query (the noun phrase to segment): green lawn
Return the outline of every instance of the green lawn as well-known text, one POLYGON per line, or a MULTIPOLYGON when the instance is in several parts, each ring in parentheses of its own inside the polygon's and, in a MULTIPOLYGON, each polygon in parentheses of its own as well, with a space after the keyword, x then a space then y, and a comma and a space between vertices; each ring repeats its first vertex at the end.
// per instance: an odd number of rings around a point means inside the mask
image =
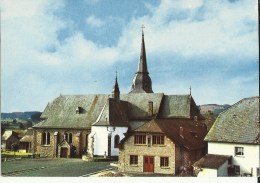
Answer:
MULTIPOLYGON (((15 156, 22 157, 29 157, 27 156, 32 155, 32 153, 20 152, 15 152, 15 156)), ((1 152, 1 156, 3 157, 4 156, 13 156, 14 155, 14 151, 3 151, 5 152, 1 152)))

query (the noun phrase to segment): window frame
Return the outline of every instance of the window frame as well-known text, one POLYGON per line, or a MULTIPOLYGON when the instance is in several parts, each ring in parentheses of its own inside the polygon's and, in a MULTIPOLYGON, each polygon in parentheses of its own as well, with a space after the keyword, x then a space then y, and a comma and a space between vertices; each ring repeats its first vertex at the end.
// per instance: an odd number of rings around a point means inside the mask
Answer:
POLYGON ((160 167, 169 167, 169 157, 160 157, 160 167))
POLYGON ((165 145, 165 136, 160 134, 161 135, 152 135, 152 145, 165 145))
POLYGON ((244 147, 239 146, 235 146, 235 148, 234 153, 236 157, 244 157, 244 147))
POLYGON ((138 155, 130 155, 129 161, 130 165, 138 165, 138 155))
POLYGON ((46 145, 46 139, 47 135, 46 132, 43 132, 42 135, 41 143, 42 145, 46 145))
POLYGON ((119 147, 120 137, 118 134, 114 136, 114 148, 118 148, 119 147))
POLYGON ((42 131, 41 144, 41 145, 46 146, 50 145, 51 138, 50 137, 50 132, 46 131, 44 131, 43 133, 42 131))
POLYGON ((72 143, 73 139, 73 135, 74 134, 70 133, 68 135, 68 143, 72 143))
POLYGON ((146 135, 138 134, 140 135, 134 135, 134 144, 137 145, 146 145, 146 135))
POLYGON ((235 173, 235 175, 240 175, 240 166, 238 165, 234 165, 235 173))

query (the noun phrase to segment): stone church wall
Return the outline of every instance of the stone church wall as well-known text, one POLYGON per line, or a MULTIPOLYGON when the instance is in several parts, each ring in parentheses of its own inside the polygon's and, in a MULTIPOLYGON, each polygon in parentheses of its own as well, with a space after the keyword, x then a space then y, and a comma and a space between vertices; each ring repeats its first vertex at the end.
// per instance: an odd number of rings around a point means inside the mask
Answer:
POLYGON ((81 155, 85 153, 85 149, 87 144, 87 136, 90 132, 90 130, 69 129, 34 129, 34 140, 33 147, 34 153, 39 154, 44 157, 59 157, 58 152, 58 145, 63 141, 65 133, 72 133, 72 143, 70 143, 71 147, 72 145, 76 147, 76 157, 80 157, 81 155), (46 132, 44 133, 50 133, 50 144, 42 144, 42 133, 46 132))

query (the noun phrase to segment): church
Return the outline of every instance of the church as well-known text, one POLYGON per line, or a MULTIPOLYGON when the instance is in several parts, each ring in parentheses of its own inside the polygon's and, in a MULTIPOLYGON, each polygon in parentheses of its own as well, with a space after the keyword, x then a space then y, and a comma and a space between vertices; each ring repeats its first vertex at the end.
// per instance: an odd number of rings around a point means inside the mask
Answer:
MULTIPOLYGON (((121 94, 116 76, 114 85, 111 94, 64 95, 61 95, 48 103, 41 116, 42 121, 33 126, 33 141, 32 148, 34 153, 44 157, 69 158, 76 157, 80 157, 85 154, 92 156, 119 156, 123 154, 126 157, 127 142, 135 132, 143 132, 148 134, 154 130, 153 126, 159 129, 160 133, 165 133, 173 144, 176 139, 178 139, 178 146, 183 146, 182 142, 189 143, 188 147, 199 148, 201 153, 197 155, 193 162, 203 156, 202 150, 206 147, 203 144, 203 139, 206 134, 205 131, 206 127, 204 123, 204 119, 191 94, 179 95, 166 95, 163 93, 154 93, 152 86, 152 81, 149 75, 147 64, 144 35, 142 29, 141 49, 138 67, 132 82, 131 92, 125 94, 121 94), (174 134, 170 133, 178 133, 181 128, 181 138, 171 138, 174 134), (170 131, 166 129, 175 129, 179 129, 170 131), (187 130, 188 137, 185 136, 187 130)), ((144 140, 145 136, 140 136, 140 139, 135 140, 137 144, 150 143, 151 139, 144 140)), ((124 160, 120 157, 120 163, 124 160)))

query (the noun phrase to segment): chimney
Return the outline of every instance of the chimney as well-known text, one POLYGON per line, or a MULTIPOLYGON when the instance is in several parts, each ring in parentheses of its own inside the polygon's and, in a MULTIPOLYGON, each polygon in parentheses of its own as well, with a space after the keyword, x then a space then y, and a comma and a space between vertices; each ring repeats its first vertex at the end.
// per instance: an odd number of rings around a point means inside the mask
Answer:
POLYGON ((151 116, 153 116, 153 103, 154 102, 150 101, 148 103, 148 114, 151 116))

